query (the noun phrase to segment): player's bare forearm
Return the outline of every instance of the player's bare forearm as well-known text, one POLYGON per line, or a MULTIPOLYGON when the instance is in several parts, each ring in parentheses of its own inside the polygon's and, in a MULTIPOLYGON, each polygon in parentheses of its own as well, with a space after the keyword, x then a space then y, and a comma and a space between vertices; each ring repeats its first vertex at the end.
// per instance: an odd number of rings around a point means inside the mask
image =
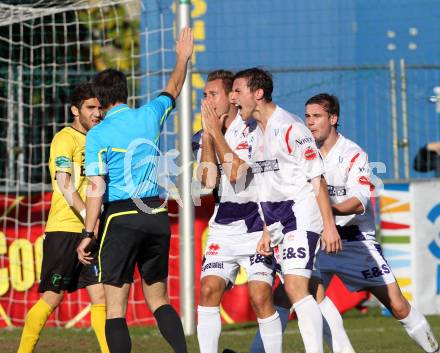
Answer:
POLYGON ((328 192, 327 184, 324 178, 321 176, 315 178, 311 181, 314 188, 317 201, 323 221, 323 231, 321 239, 322 244, 321 248, 329 253, 337 252, 342 250, 342 244, 340 236, 337 231, 336 227, 329 197, 328 192))
POLYGON ((324 178, 320 176, 315 178, 311 181, 314 188, 315 194, 317 201, 321 214, 323 221, 324 227, 331 226, 335 226, 334 218, 328 193, 327 184, 324 178))
POLYGON ((352 197, 348 199, 341 202, 337 204, 333 204, 332 206, 333 214, 339 216, 343 216, 357 214, 361 214, 365 212, 364 207, 360 200, 356 197, 352 197))
POLYGON ((86 202, 86 212, 85 229, 90 232, 93 231, 97 222, 101 212, 102 200, 102 196, 98 196, 96 197, 87 197, 86 202))
POLYGON ((77 190, 75 190, 72 194, 73 203, 73 207, 77 213, 78 212, 82 216, 85 211, 86 206, 84 201, 82 199, 77 190))
POLYGON ((247 174, 249 169, 249 165, 244 161, 237 156, 229 146, 226 141, 222 133, 219 131, 213 135, 213 139, 216 153, 222 166, 224 172, 227 176, 231 183, 236 183, 240 179, 247 174))
POLYGON ((178 41, 176 41, 176 62, 175 67, 172 73, 165 89, 165 92, 171 94, 174 98, 178 97, 180 93, 186 78, 188 62, 192 54, 193 48, 193 36, 191 28, 186 28, 182 29, 178 41))
POLYGON ((81 198, 77 190, 73 184, 70 174, 62 172, 56 172, 56 179, 57 185, 64 198, 69 205, 74 208, 74 209, 78 214, 83 215, 85 208, 85 203, 81 198))
POLYGON ((216 161, 215 149, 213 141, 210 135, 208 134, 202 134, 202 147, 201 162, 204 163, 212 163, 216 164, 217 160, 216 161))
POLYGON ((212 139, 209 134, 202 134, 202 144, 201 161, 198 166, 197 173, 198 173, 198 177, 204 187, 211 189, 213 189, 217 186, 219 179, 219 171, 217 165, 217 161, 215 153, 215 148, 212 139))
POLYGON ((103 197, 105 190, 105 182, 103 176, 93 176, 89 178, 89 184, 87 193, 86 204, 86 210, 85 229, 90 232, 94 230, 96 224, 99 217, 101 213, 101 209, 103 197))

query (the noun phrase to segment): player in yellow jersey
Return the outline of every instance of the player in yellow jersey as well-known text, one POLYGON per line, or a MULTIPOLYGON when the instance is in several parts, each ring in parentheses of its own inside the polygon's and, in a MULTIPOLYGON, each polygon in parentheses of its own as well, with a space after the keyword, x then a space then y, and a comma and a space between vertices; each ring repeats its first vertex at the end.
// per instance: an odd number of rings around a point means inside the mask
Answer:
POLYGON ((98 281, 96 264, 84 266, 78 262, 76 249, 82 238, 82 231, 86 212, 84 203, 87 184, 84 166, 84 153, 87 131, 99 123, 102 119, 102 112, 101 107, 93 92, 91 84, 85 83, 75 87, 71 99, 71 111, 74 117, 73 123, 69 126, 64 128, 55 135, 50 146, 50 153, 49 166, 53 189, 51 208, 46 226, 43 247, 43 260, 39 290, 42 294, 41 298, 27 313, 18 352, 23 353, 33 352, 46 321, 55 308, 61 303, 65 291, 71 292, 77 289, 86 287, 92 304, 91 309, 91 325, 95 332, 102 352, 109 353, 105 336, 105 300, 103 286, 98 281))

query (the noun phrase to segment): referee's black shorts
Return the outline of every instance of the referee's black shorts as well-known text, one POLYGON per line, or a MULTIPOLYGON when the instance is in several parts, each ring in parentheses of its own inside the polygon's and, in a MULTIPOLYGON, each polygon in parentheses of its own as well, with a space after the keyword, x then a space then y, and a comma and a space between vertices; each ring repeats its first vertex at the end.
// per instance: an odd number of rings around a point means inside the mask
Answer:
POLYGON ((76 249, 81 241, 81 233, 59 231, 61 232, 46 232, 43 243, 43 258, 41 272, 41 276, 39 288, 39 292, 43 293, 47 291, 52 291, 58 293, 65 291, 71 292, 84 287, 98 283, 97 250, 97 246, 92 252, 93 260, 91 265, 84 266, 79 261, 76 249))
POLYGON ((132 199, 110 202, 106 204, 101 219, 100 230, 100 246, 98 255, 99 269, 99 281, 105 284, 109 284, 120 287, 124 284, 133 282, 134 268, 136 263, 142 277, 148 285, 166 279, 168 275, 168 261, 171 235, 167 209, 163 207, 158 197, 138 199, 135 202, 141 202, 144 206, 139 208, 132 199))

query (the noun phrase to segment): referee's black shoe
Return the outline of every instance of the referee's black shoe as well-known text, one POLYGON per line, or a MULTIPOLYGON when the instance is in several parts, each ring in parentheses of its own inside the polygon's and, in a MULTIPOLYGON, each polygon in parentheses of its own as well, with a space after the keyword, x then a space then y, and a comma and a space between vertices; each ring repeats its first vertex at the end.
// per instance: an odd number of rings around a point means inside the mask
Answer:
POLYGON ((230 349, 225 349, 221 352, 224 353, 238 353, 230 349))

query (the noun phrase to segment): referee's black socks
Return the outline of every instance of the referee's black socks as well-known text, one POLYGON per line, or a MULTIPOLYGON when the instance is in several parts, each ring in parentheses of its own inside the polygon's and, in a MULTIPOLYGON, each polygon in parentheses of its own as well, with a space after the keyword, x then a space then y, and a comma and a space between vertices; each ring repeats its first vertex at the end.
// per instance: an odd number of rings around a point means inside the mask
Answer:
POLYGON ((130 337, 129 332, 125 318, 115 318, 113 319, 107 319, 105 326, 105 332, 107 343, 110 353, 131 353, 131 341, 130 337))
POLYGON ((180 318, 177 313, 171 305, 167 304, 159 307, 153 314, 157 322, 160 331, 162 335, 165 339, 171 346, 176 353, 187 353, 186 343, 183 328, 180 318))

